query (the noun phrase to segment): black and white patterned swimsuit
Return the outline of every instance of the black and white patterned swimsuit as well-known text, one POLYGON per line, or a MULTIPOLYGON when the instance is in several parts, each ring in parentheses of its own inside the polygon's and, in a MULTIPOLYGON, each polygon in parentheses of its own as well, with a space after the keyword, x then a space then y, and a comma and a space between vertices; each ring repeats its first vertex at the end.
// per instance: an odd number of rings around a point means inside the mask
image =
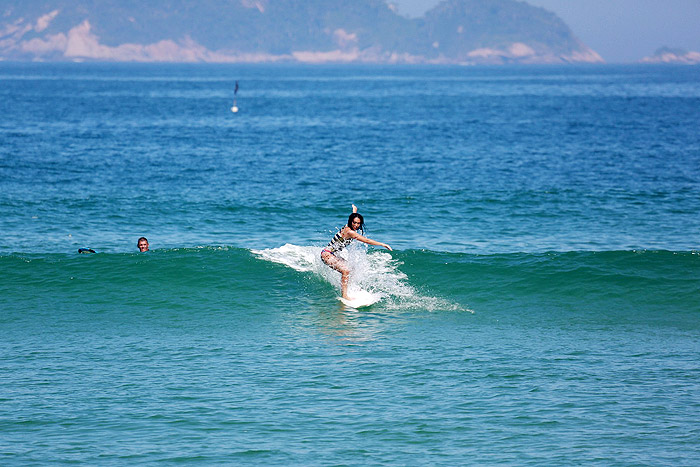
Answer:
POLYGON ((341 231, 336 233, 336 234, 329 243, 321 252, 328 252, 334 255, 343 249, 347 246, 353 242, 353 238, 349 238, 347 239, 342 236, 341 231))

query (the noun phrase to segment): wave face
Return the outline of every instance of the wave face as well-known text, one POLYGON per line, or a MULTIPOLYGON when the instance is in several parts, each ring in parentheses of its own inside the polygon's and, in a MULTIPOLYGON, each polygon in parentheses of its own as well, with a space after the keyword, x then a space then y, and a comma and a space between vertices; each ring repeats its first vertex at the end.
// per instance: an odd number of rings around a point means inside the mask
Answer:
POLYGON ((477 255, 411 251, 402 256, 404 271, 420 285, 427 284, 438 294, 444 294, 454 301, 468 303, 473 309, 483 312, 527 313, 545 319, 568 319, 574 317, 590 321, 650 319, 671 322, 678 319, 693 327, 700 309, 699 291, 700 257, 696 252, 642 251, 518 253, 494 255, 477 255))
MULTIPOLYGON (((504 313, 523 313, 555 319, 559 316, 596 320, 645 318, 663 320, 677 319, 692 325, 700 311, 700 256, 693 252, 642 251, 585 252, 481 255, 414 250, 399 252, 371 251, 354 244, 342 253, 351 266, 350 289, 359 288, 379 295, 383 299, 374 307, 389 310, 469 311, 497 317, 504 313)), ((224 311, 231 308, 256 309, 263 313, 269 306, 289 306, 281 297, 295 304, 306 300, 327 302, 340 292, 340 274, 327 267, 320 259, 321 247, 286 244, 278 248, 251 250, 229 247, 207 247, 154 251, 144 254, 44 255, 12 255, 0 257, 0 270, 6 279, 0 286, 5 307, 17 310, 75 304, 95 304, 108 308, 125 305, 152 310, 175 307, 224 311)))

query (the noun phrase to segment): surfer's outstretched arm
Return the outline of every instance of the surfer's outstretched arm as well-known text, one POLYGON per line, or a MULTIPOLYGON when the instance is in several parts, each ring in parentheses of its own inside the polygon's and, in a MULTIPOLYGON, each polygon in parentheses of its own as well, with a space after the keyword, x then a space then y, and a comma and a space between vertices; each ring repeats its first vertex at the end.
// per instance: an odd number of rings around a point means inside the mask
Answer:
POLYGON ((388 244, 376 241, 363 236, 353 231, 349 231, 348 235, 357 240, 367 244, 384 247, 390 251, 393 251, 391 247, 388 244))

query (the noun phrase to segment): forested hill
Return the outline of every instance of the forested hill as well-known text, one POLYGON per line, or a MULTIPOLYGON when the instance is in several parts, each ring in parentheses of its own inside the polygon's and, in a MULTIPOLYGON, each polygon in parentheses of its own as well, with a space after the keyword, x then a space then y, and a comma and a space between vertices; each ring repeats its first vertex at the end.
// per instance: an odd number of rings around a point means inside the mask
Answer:
POLYGON ((202 62, 267 62, 290 61, 319 63, 326 62, 387 63, 460 63, 467 64, 601 62, 601 57, 578 40, 566 24, 553 13, 517 0, 445 0, 420 18, 410 19, 400 15, 392 4, 381 0, 183 0, 54 0, 6 0, 0 8, 0 60, 76 60, 202 62))

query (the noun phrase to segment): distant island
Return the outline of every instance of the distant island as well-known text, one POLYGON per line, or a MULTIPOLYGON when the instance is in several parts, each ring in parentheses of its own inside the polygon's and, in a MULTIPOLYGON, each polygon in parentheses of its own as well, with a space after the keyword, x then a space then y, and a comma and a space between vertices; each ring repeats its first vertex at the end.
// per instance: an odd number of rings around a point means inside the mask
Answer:
POLYGON ((0 8, 0 60, 260 63, 265 62, 419 64, 511 64, 603 63, 603 59, 574 36, 569 27, 553 13, 517 0, 445 0, 420 18, 412 19, 399 15, 394 5, 384 0, 153 0, 144 3, 129 0, 6 0, 0 8))
POLYGON ((639 63, 654 64, 689 64, 691 65, 700 64, 700 52, 695 52, 677 48, 661 47, 652 56, 643 58, 639 63))

